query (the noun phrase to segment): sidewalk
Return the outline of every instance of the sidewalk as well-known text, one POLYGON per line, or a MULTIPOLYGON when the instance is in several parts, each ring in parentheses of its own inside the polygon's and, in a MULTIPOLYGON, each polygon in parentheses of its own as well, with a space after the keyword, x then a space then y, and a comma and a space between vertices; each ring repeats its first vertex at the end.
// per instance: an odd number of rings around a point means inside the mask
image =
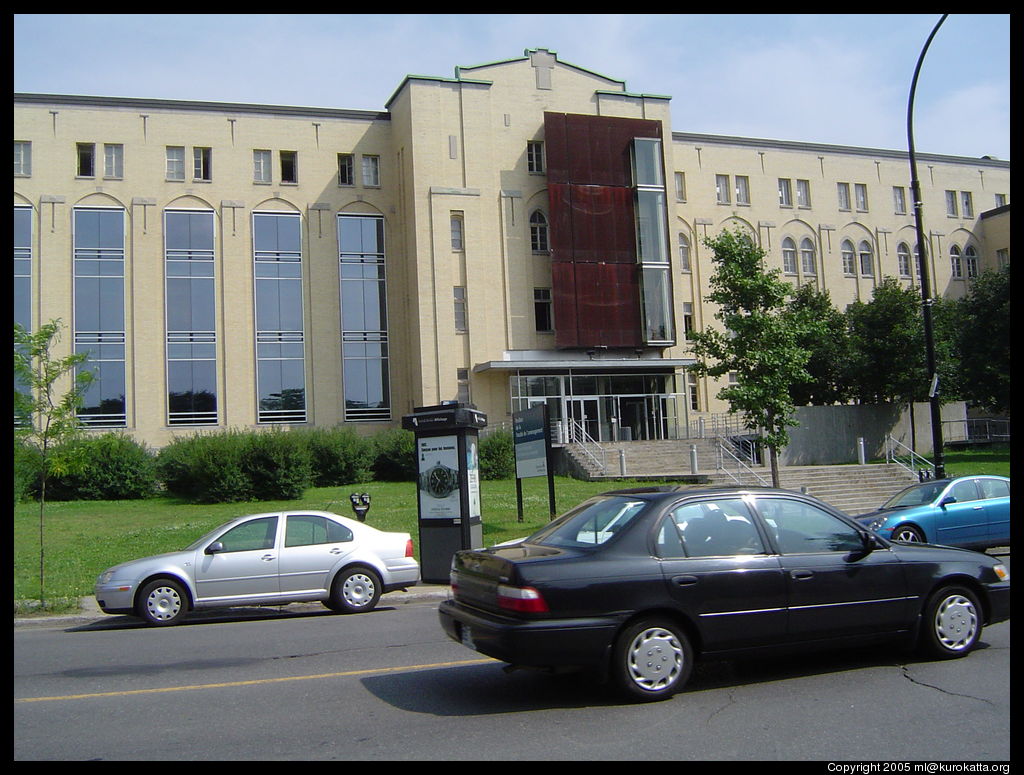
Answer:
MULTIPOLYGON (((51 625, 65 623, 69 624, 93 622, 112 621, 116 616, 104 614, 99 608, 93 596, 79 598, 80 611, 53 615, 34 615, 14 614, 14 626, 51 625)), ((413 603, 432 602, 438 603, 446 599, 451 592, 448 585, 420 584, 403 591, 395 591, 382 596, 378 607, 396 606, 413 603)), ((282 606, 241 606, 233 608, 211 609, 190 614, 190 617, 215 616, 221 617, 230 616, 232 612, 239 616, 259 612, 263 614, 282 613, 297 613, 305 611, 326 611, 320 602, 311 603, 294 603, 282 606)))

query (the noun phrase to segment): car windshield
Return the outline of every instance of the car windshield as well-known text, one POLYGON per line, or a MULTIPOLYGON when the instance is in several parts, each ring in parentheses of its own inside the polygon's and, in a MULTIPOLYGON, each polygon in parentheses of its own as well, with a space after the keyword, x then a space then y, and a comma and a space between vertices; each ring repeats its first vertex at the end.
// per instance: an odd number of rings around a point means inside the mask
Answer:
POLYGON ((949 483, 948 481, 938 481, 912 486, 898 493, 883 504, 882 509, 890 509, 907 508, 933 502, 949 483))
POLYGON ((646 505, 645 501, 619 496, 607 496, 587 501, 528 538, 529 542, 547 546, 570 547, 585 547, 603 544, 628 524, 646 505))

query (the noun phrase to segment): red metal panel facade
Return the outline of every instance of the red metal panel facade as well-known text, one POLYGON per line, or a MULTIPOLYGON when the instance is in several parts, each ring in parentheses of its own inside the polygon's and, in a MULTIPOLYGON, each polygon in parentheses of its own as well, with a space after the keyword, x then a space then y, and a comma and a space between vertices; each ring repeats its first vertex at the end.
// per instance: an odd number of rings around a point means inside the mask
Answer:
POLYGON ((596 116, 545 113, 545 142, 550 210, 549 217, 553 280, 553 300, 557 348, 617 347, 638 347, 643 345, 639 272, 637 256, 631 156, 632 140, 637 137, 661 138, 661 124, 655 121, 596 116))

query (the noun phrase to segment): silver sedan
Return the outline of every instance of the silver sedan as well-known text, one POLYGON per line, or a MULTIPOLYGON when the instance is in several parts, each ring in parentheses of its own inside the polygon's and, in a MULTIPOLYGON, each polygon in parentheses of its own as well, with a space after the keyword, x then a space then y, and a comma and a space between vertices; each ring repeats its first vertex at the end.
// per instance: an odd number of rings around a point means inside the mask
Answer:
POLYGON ((189 610, 247 605, 282 605, 293 602, 320 601, 335 611, 351 613, 373 610, 383 593, 417 584, 421 576, 409 533, 383 532, 358 521, 320 510, 255 514, 237 518, 204 535, 182 551, 153 556, 117 565, 101 573, 94 590, 99 607, 106 613, 137 615, 153 625, 179 624, 189 610))

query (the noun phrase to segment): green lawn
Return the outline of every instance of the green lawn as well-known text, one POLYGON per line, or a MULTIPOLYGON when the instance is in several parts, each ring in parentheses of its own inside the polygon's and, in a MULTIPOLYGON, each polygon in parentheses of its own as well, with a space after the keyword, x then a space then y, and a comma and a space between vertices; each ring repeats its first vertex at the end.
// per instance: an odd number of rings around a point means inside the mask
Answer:
MULTIPOLYGON (((353 516, 348 497, 351 492, 368 492, 372 500, 366 523, 383 530, 409 532, 418 544, 416 489, 414 483, 371 483, 342 487, 308 489, 302 500, 273 502, 196 505, 171 498, 131 501, 47 502, 44 518, 45 572, 45 597, 48 609, 63 610, 76 606, 77 597, 91 595, 95 578, 103 569, 124 561, 183 548, 204 533, 235 516, 266 511, 302 508, 333 511, 344 516, 353 516)), ((523 480, 524 522, 517 521, 515 480, 481 482, 484 540, 489 545, 527 535, 548 522, 548 492, 545 478, 523 480)), ((39 508, 37 503, 18 503, 14 510, 15 608, 28 608, 18 602, 39 600, 39 508)), ((589 496, 611 488, 606 484, 584 482, 558 477, 555 486, 557 514, 563 512, 589 496)), ((638 483, 624 482, 613 487, 630 487, 638 483)))
MULTIPOLYGON (((209 530, 235 516, 264 511, 301 508, 327 510, 351 517, 348 495, 352 492, 368 492, 373 499, 367 522, 378 529, 409 532, 418 541, 416 491, 413 483, 373 483, 344 487, 310 489, 302 500, 276 502, 196 505, 169 498, 134 501, 91 501, 47 503, 45 514, 45 590, 48 609, 59 610, 76 607, 78 597, 91 594, 95 577, 105 568, 124 561, 184 547, 209 530)), ((517 521, 515 480, 481 482, 484 540, 489 545, 527 535, 548 522, 548 500, 546 479, 524 479, 524 522, 517 521)), ((19 601, 39 600, 39 504, 19 503, 14 508, 14 597, 16 609, 25 608, 19 601)), ((1010 445, 996 447, 946 451, 946 475, 986 473, 1010 476, 1010 445)), ((585 498, 608 489, 633 486, 637 482, 593 483, 558 477, 555 485, 557 514, 563 512, 585 498)))

